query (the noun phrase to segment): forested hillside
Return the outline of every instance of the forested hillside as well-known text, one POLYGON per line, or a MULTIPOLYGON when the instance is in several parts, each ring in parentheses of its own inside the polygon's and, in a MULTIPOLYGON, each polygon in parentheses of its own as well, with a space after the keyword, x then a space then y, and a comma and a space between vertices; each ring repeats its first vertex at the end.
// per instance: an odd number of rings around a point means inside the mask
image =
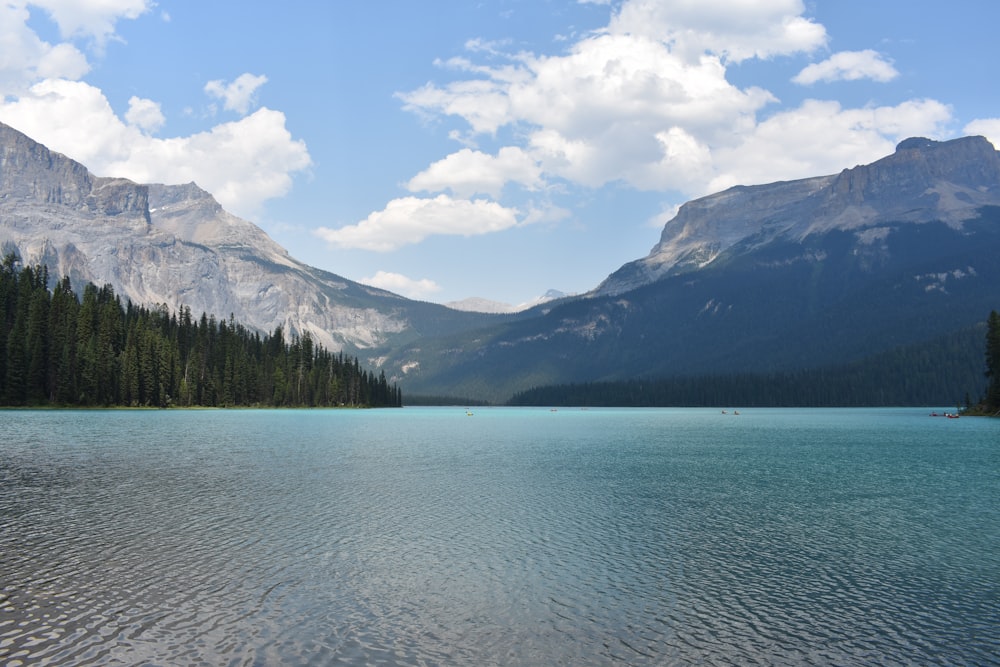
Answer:
POLYGON ((396 386, 360 367, 358 360, 324 350, 307 335, 286 340, 280 327, 265 337, 232 320, 218 320, 204 314, 196 321, 187 307, 171 314, 165 307, 151 309, 122 302, 110 286, 87 285, 80 300, 65 277, 50 291, 46 267, 20 267, 15 255, 7 255, 0 270, 0 404, 10 406, 339 406, 400 407, 402 395, 396 386))
MULTIPOLYGON (((512 405, 670 407, 674 406, 759 407, 968 406, 979 400, 991 405, 990 396, 1000 397, 1000 382, 993 380, 987 389, 984 379, 983 334, 987 327, 979 325, 921 344, 902 347, 850 364, 792 371, 778 371, 767 373, 736 373, 637 379, 626 381, 578 383, 539 387, 516 394, 508 402, 512 405)), ((995 355, 1000 360, 1000 336, 993 333, 995 355)), ((1000 379, 1000 367, 994 361, 992 366, 986 365, 988 377, 992 367, 996 377, 1000 379)))

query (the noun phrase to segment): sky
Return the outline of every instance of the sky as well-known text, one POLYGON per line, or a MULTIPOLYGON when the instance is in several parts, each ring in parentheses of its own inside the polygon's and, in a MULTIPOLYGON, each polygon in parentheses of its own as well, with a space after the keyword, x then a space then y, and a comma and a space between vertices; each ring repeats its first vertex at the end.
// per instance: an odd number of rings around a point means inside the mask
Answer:
POLYGON ((993 0, 676 0, 312 0, 36 0, 6 0, 0 4, 0 120, 81 163, 100 176, 122 176, 141 183, 198 183, 231 212, 260 226, 293 256, 307 264, 415 299, 442 303, 475 297, 523 305, 551 289, 585 293, 625 263, 646 256, 681 203, 731 187, 830 174, 889 155, 899 141, 915 135, 944 140, 977 133, 1000 145, 1000 98, 995 85, 1000 4, 993 0))

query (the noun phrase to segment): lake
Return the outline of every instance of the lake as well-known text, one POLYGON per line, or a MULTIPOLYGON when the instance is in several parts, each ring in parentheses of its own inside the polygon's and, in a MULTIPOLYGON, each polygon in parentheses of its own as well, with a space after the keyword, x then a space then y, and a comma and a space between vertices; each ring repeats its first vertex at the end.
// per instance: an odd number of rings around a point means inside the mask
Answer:
POLYGON ((931 417, 927 409, 747 409, 593 409, 461 408, 408 408, 393 410, 0 411, 0 664, 105 665, 672 665, 971 665, 1000 664, 1000 419, 931 417))

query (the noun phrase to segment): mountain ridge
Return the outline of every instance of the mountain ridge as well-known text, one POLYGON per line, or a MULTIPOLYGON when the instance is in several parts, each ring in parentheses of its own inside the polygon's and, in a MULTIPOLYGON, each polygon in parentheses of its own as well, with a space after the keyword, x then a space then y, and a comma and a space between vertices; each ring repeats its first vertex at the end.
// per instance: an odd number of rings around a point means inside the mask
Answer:
POLYGON ((785 235, 800 241, 808 235, 836 229, 872 228, 879 222, 925 222, 940 220, 956 226, 974 217, 979 207, 1000 204, 1000 155, 984 137, 976 136, 941 142, 915 136, 899 143, 894 153, 868 165, 859 165, 836 174, 761 185, 737 186, 683 204, 675 217, 666 223, 659 241, 646 257, 623 265, 592 291, 592 295, 615 295, 655 281, 663 277, 702 269, 732 247, 754 238, 759 242, 785 235))
POLYGON ((88 282, 111 285, 120 296, 141 304, 163 304, 175 309, 183 306, 221 318, 233 317, 265 334, 280 326, 291 335, 307 334, 330 350, 361 350, 416 338, 443 327, 463 329, 488 321, 485 315, 453 311, 440 305, 418 302, 311 267, 294 259, 260 228, 225 211, 212 196, 192 182, 184 185, 138 184, 126 179, 93 176, 83 165, 36 142, 10 126, 0 123, 0 250, 17 253, 25 262, 47 265, 53 276, 68 276, 77 288, 88 282))

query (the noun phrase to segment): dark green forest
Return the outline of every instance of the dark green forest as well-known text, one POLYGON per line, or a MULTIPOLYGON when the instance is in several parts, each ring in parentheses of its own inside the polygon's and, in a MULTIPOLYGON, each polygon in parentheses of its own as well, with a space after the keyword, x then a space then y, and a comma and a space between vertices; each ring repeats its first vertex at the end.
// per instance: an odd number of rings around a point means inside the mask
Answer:
POLYGON ((166 307, 148 308, 122 302, 110 286, 86 285, 81 299, 72 289, 69 278, 62 278, 51 290, 46 266, 22 266, 13 254, 6 256, 0 268, 0 404, 7 406, 264 407, 399 407, 402 403, 401 391, 384 377, 362 369, 357 359, 327 351, 307 334, 287 339, 280 327, 264 336, 232 320, 219 320, 204 314, 196 320, 188 307, 171 314, 166 307))
POLYGON ((989 383, 984 398, 976 407, 977 413, 996 415, 1000 414, 1000 314, 996 311, 992 311, 987 321, 986 348, 986 373, 989 383))
POLYGON ((516 394, 508 401, 509 405, 540 406, 672 407, 679 406, 794 407, 979 406, 982 411, 1000 410, 1000 317, 994 312, 986 326, 978 326, 920 345, 905 346, 847 365, 768 373, 738 373, 581 383, 538 387, 516 394), (984 330, 988 341, 984 381, 983 344, 984 330))

